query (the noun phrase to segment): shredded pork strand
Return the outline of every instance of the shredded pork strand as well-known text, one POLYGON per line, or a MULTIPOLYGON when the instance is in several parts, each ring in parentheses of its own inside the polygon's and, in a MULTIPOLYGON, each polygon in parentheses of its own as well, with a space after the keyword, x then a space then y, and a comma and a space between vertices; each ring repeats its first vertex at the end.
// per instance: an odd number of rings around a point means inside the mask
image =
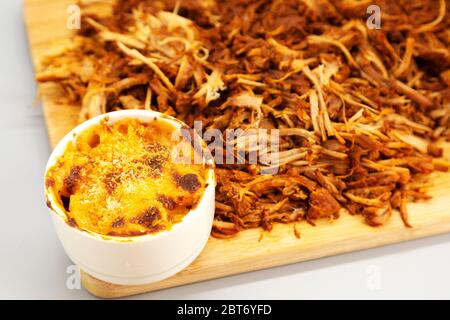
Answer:
MULTIPOLYGON (((54 48, 40 61, 37 81, 55 83, 63 89, 62 99, 81 106, 80 121, 114 110, 139 108, 159 111, 177 117, 191 126, 197 121, 202 121, 204 129, 279 129, 277 174, 261 174, 275 164, 250 163, 241 154, 236 165, 217 165, 216 213, 212 235, 221 238, 231 237, 243 229, 261 227, 269 231, 275 222, 287 223, 304 220, 313 224, 316 219, 336 219, 344 208, 351 214, 362 216, 370 226, 385 225, 396 209, 407 227, 411 227, 406 210, 407 201, 428 199, 414 184, 419 176, 438 170, 446 171, 450 168, 437 141, 450 139, 450 7, 447 0, 387 1, 298 0, 284 1, 254 0, 203 1, 191 0, 99 0, 82 3, 82 27, 71 41, 54 48), (366 8, 371 4, 379 5, 382 13, 382 29, 368 29, 366 8)), ((253 146, 252 152, 268 153, 253 146)), ((237 137, 232 145, 238 145, 241 138, 237 137)))

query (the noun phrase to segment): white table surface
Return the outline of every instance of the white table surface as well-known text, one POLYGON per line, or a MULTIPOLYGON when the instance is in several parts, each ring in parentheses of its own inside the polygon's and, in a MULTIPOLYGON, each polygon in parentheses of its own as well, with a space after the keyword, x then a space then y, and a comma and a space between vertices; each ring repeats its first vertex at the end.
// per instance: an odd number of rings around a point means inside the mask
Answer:
MULTIPOLYGON (((36 96, 36 88, 27 43, 27 37, 22 18, 22 2, 18 0, 0 0, 0 106, 1 110, 0 123, 1 152, 0 163, 0 299, 89 299, 94 298, 83 289, 69 289, 67 285, 68 279, 67 268, 72 264, 64 252, 54 232, 43 197, 43 171, 50 149, 40 106, 36 96)), ((275 299, 356 298, 450 298, 450 234, 426 239, 292 265, 179 287, 141 295, 134 297, 145 299, 275 299)))

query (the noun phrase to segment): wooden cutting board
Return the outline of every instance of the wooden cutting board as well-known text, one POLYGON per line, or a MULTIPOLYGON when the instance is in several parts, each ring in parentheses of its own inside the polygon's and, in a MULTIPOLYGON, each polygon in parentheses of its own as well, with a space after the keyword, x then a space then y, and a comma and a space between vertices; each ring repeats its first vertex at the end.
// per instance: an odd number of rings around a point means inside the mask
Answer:
MULTIPOLYGON (((270 232, 254 229, 243 232, 231 239, 222 240, 211 238, 201 255, 187 268, 169 279, 156 283, 138 286, 121 286, 103 282, 82 272, 82 283, 88 291, 97 296, 110 298, 126 296, 251 271, 334 255, 450 232, 450 173, 436 173, 429 178, 427 184, 432 200, 426 203, 409 204, 410 220, 414 227, 411 229, 405 228, 398 214, 394 214, 388 224, 380 228, 373 228, 365 225, 360 217, 352 217, 344 213, 341 218, 335 221, 321 221, 315 228, 303 222, 295 224, 301 235, 299 240, 294 233, 294 225, 278 225, 270 232)), ((27 27, 32 58, 36 66, 40 56, 56 41, 70 37, 71 31, 66 28, 67 9, 72 0, 24 0, 25 23, 27 27)), ((77 124, 79 107, 57 104, 52 96, 53 88, 49 86, 39 86, 50 141, 53 146, 71 129, 77 124)), ((445 145, 446 155, 450 156, 450 144, 445 145)))

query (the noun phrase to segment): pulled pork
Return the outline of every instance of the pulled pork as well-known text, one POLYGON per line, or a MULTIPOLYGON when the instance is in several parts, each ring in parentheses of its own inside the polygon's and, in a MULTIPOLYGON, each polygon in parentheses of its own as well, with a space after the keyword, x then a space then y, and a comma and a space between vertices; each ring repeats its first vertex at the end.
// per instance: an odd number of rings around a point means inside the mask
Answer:
POLYGON ((406 226, 410 226, 406 210, 406 201, 428 198, 414 183, 416 177, 438 170, 448 170, 448 163, 441 158, 443 151, 435 142, 450 138, 450 35, 449 4, 444 0, 391 1, 293 0, 289 1, 243 0, 214 1, 108 0, 82 3, 82 28, 70 41, 64 42, 41 60, 37 81, 57 83, 65 92, 64 99, 81 105, 80 121, 111 111, 123 109, 151 109, 175 116, 192 127, 195 120, 203 122, 203 129, 279 129, 279 172, 275 175, 262 175, 265 164, 218 165, 216 207, 213 236, 229 237, 246 228, 262 227, 270 231, 274 222, 310 221, 325 218, 337 218, 341 209, 362 217, 372 226, 385 225, 395 209, 399 211, 406 226), (367 25, 367 6, 375 4, 381 8, 381 29, 370 29, 367 25))

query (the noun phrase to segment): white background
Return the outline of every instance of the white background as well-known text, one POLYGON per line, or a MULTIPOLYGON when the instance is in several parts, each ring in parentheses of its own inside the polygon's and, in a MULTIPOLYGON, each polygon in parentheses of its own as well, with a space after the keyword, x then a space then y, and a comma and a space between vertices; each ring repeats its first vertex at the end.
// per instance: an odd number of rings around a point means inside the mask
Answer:
MULTIPOLYGON (((0 183, 0 298, 10 299, 89 299, 94 298, 84 290, 69 290, 66 285, 68 275, 66 271, 71 264, 58 241, 52 227, 43 196, 43 170, 50 151, 41 110, 36 97, 36 88, 22 15, 22 4, 20 0, 0 0, 0 136, 1 140, 0 183)), ((450 298, 450 235, 436 237, 360 252, 230 277, 141 295, 135 298, 152 299, 300 299, 335 298, 450 298)))

